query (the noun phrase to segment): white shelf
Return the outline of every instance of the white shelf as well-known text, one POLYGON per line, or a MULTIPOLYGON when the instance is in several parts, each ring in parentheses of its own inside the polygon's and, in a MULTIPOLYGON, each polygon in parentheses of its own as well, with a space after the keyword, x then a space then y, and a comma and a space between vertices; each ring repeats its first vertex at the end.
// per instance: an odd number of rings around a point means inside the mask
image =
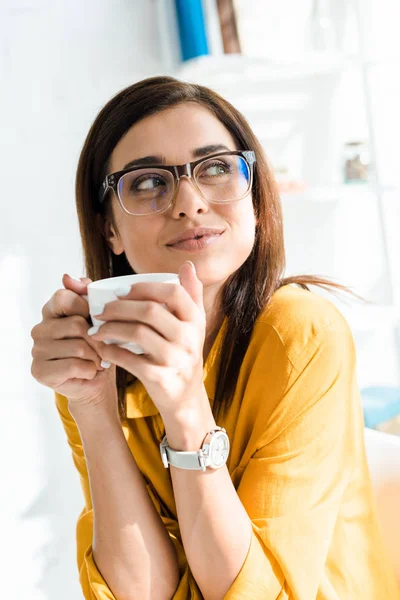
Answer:
MULTIPOLYGON (((305 202, 310 201, 319 202, 344 201, 349 202, 361 199, 365 200, 372 199, 376 200, 377 194, 375 185, 371 183, 361 183, 359 184, 334 184, 322 186, 310 186, 302 190, 290 192, 281 192, 280 195, 282 202, 305 202)), ((392 185, 382 186, 382 191, 395 191, 400 189, 392 185)))
POLYGON ((278 63, 260 58, 252 58, 237 54, 226 54, 216 56, 208 55, 195 58, 185 62, 177 69, 176 76, 181 79, 194 78, 198 79, 203 77, 208 80, 213 77, 217 77, 220 84, 237 83, 240 77, 245 77, 247 83, 253 81, 257 83, 267 81, 289 81, 300 80, 331 73, 342 71, 354 63, 355 57, 336 54, 326 56, 310 55, 297 62, 284 62, 278 63))
POLYGON ((376 198, 376 194, 375 189, 372 184, 352 184, 317 186, 310 186, 303 190, 288 192, 284 192, 280 194, 282 202, 302 202, 307 201, 322 202, 341 201, 339 200, 351 201, 352 199, 369 198, 376 198))
POLYGON ((372 68, 378 65, 387 64, 397 68, 400 63, 400 57, 386 57, 374 59, 362 59, 357 56, 338 53, 324 54, 312 53, 303 55, 298 61, 277 62, 263 58, 251 57, 240 54, 219 54, 200 56, 181 63, 173 74, 181 79, 217 77, 222 84, 237 83, 239 75, 245 77, 247 83, 278 82, 294 82, 327 74, 340 73, 350 68, 372 68))

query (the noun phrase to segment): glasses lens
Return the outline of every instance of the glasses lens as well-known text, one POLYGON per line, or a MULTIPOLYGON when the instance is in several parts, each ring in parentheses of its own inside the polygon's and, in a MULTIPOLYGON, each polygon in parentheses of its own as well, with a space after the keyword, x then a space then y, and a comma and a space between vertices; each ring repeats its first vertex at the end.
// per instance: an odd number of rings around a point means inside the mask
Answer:
POLYGON ((251 175, 249 167, 246 161, 243 157, 236 155, 222 155, 208 159, 197 165, 193 175, 196 183, 199 189, 205 198, 213 202, 230 202, 244 197, 250 188, 251 182, 251 175))
POLYGON ((142 169, 133 171, 126 174, 121 177, 118 183, 118 193, 121 201, 125 209, 130 213, 134 215, 140 215, 149 214, 160 211, 167 207, 172 197, 173 193, 174 181, 171 173, 160 169, 152 169, 142 169))

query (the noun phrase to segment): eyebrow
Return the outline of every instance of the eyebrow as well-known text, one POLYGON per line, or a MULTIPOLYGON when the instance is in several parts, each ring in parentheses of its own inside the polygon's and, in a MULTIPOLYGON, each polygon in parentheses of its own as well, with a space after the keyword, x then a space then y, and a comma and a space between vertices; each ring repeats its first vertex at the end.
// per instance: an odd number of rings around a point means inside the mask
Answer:
MULTIPOLYGON (((166 160, 164 156, 160 155, 151 155, 143 157, 129 161, 122 169, 127 169, 134 166, 147 165, 157 165, 159 164, 166 165, 166 160)), ((206 146, 205 146, 194 149, 191 153, 194 158, 200 158, 209 154, 212 154, 224 151, 231 151, 231 149, 226 146, 222 144, 211 144, 206 146)))

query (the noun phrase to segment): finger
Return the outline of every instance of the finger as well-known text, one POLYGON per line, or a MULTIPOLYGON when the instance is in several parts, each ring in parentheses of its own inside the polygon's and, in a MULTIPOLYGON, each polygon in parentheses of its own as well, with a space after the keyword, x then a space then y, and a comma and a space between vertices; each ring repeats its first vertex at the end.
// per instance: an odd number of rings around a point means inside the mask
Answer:
POLYGON ((34 327, 31 333, 33 339, 69 339, 82 338, 91 341, 91 336, 88 336, 88 331, 91 326, 86 319, 82 316, 75 314, 74 315, 62 318, 52 318, 43 320, 41 323, 34 327))
POLYGON ((88 338, 90 341, 90 336, 87 336, 87 332, 90 326, 89 325, 84 317, 77 315, 73 315, 60 319, 54 318, 45 320, 43 321, 32 329, 31 334, 34 341, 47 340, 73 339, 78 338, 88 338))
POLYGON ((179 268, 179 278, 181 284, 198 307, 202 312, 205 312, 204 308, 203 297, 203 284, 197 276, 195 265, 191 261, 187 261, 179 268))
POLYGON ((79 315, 87 319, 89 316, 89 307, 87 302, 77 293, 68 289, 58 289, 53 295, 47 304, 42 308, 42 314, 44 319, 48 319, 68 316, 79 315))
POLYGON ((169 283, 147 282, 140 282, 132 285, 128 294, 124 295, 116 294, 121 301, 132 300, 153 301, 162 304, 166 304, 168 310, 181 321, 198 321, 201 312, 184 287, 180 285, 169 283))
POLYGON ((110 362, 112 365, 119 366, 138 378, 143 377, 147 377, 148 371, 157 368, 152 362, 152 359, 145 354, 137 355, 114 344, 113 345, 105 346, 103 356, 103 360, 110 362))
POLYGON ((31 336, 35 343, 34 345, 46 343, 49 345, 55 340, 72 339, 83 339, 99 356, 99 351, 103 345, 102 342, 94 340, 88 333, 90 326, 83 316, 74 315, 73 316, 55 319, 46 320, 35 326, 31 332, 31 336))
POLYGON ((53 389, 59 388, 67 381, 73 379, 78 379, 91 380, 96 376, 98 372, 96 364, 92 361, 88 361, 76 358, 68 358, 57 360, 44 362, 34 359, 32 362, 31 373, 34 378, 41 383, 53 389))
POLYGON ((64 274, 62 278, 62 282, 65 288, 75 292, 81 295, 83 294, 87 295, 87 288, 88 284, 92 282, 92 280, 88 278, 83 277, 79 279, 72 277, 68 274, 64 274))
MULTIPOLYGON (((168 359, 177 347, 166 340, 145 324, 119 323, 113 321, 100 327, 98 333, 93 336, 97 340, 102 340, 107 347, 110 342, 115 345, 116 341, 124 343, 134 342, 141 346, 146 354, 151 356, 158 365, 168 365, 168 359)), ((104 346, 101 350, 101 354, 104 359, 106 349, 104 346)))
POLYGON ((101 368, 101 358, 97 352, 83 339, 73 339, 69 340, 54 340, 51 344, 37 343, 32 347, 32 358, 42 361, 50 361, 60 359, 77 358, 95 363, 98 370, 101 368))
MULTIPOLYGON (((176 341, 177 335, 177 328, 179 328, 179 320, 159 303, 151 301, 126 301, 122 302, 118 300, 108 303, 105 307, 100 320, 107 322, 122 322, 125 326, 129 323, 145 324, 149 328, 167 340, 172 341, 176 341)), ((104 330, 102 325, 101 330, 104 330)))

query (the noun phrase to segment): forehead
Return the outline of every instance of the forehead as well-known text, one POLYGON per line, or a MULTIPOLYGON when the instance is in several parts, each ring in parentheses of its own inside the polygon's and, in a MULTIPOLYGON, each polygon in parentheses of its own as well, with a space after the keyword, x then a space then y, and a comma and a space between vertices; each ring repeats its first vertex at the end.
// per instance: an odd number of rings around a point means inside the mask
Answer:
POLYGON ((215 144, 224 144, 232 150, 238 149, 231 134, 213 113, 206 108, 195 103, 185 103, 165 110, 145 118, 130 128, 114 149, 111 156, 111 170, 116 171, 122 168, 128 162, 145 156, 158 155, 164 156, 167 164, 182 164, 193 160, 192 150, 199 147, 215 144))

